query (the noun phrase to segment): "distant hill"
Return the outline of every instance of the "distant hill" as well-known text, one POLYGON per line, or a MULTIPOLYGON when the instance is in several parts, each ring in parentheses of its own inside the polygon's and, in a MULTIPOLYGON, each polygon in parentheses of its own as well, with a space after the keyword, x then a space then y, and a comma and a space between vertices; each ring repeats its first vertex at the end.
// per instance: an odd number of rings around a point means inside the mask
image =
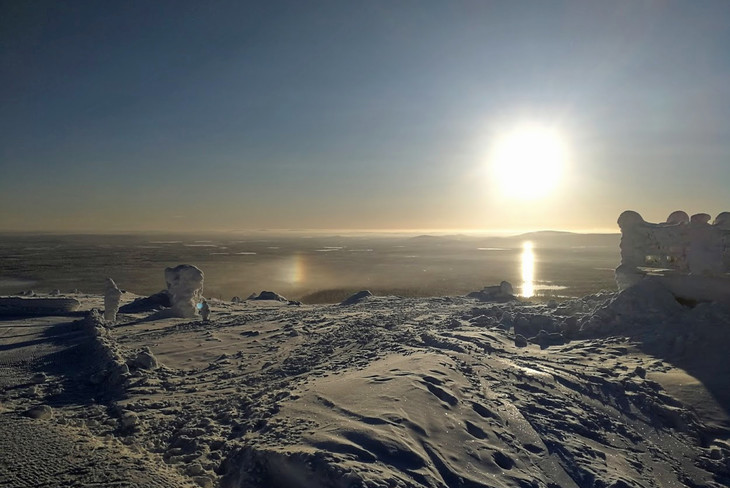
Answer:
POLYGON ((542 230, 511 236, 470 236, 461 234, 455 235, 432 235, 426 234, 408 238, 407 242, 412 245, 430 245, 437 244, 441 246, 448 245, 462 246, 499 247, 521 247, 525 241, 532 241, 537 247, 550 248, 593 247, 614 247, 618 250, 620 239, 620 233, 579 233, 566 231, 542 230))
POLYGON ((585 247, 614 247, 618 250, 621 234, 617 233, 606 234, 602 233, 578 233, 563 231, 557 231, 548 230, 544 231, 537 231, 504 238, 504 242, 518 242, 531 241, 536 245, 542 247, 574 247, 578 246, 585 247))

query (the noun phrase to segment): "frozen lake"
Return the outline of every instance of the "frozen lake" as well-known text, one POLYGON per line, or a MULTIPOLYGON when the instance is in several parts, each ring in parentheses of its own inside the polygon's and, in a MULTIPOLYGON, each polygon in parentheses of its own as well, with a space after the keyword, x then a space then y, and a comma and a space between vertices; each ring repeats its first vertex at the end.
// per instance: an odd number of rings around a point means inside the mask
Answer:
POLYGON ((244 297, 262 290, 273 290, 290 298, 312 303, 337 302, 355 290, 370 289, 373 293, 412 296, 461 295, 504 280, 512 282, 516 292, 529 297, 580 296, 603 289, 615 289, 613 270, 619 262, 619 234, 582 234, 540 232, 509 237, 375 235, 361 234, 349 236, 295 233, 288 235, 249 234, 182 235, 3 235, 0 241, 0 293, 7 294, 29 289, 39 292, 55 290, 101 293, 105 277, 111 277, 124 289, 140 294, 151 294, 165 288, 163 273, 165 267, 184 263, 197 265, 205 272, 205 296, 229 299, 234 296, 244 297))

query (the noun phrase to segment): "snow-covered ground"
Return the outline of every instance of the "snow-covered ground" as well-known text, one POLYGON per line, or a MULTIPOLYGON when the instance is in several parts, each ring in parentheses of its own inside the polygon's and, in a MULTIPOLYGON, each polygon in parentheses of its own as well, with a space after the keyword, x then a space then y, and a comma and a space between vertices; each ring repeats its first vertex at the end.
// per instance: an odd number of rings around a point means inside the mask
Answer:
MULTIPOLYGON (((347 305, 299 306, 277 301, 226 302, 209 299, 212 321, 160 318, 152 312, 119 315, 115 326, 105 328, 101 314, 70 317, 3 318, 0 322, 0 486, 120 486, 327 487, 605 487, 730 486, 730 362, 728 358, 730 309, 721 304, 682 305, 651 279, 620 294, 607 292, 574 300, 538 304, 521 301, 494 303, 463 297, 416 298, 366 297, 347 305)), ((83 311, 103 307, 103 297, 76 295, 83 311)), ((123 303, 135 298, 125 293, 123 303)))

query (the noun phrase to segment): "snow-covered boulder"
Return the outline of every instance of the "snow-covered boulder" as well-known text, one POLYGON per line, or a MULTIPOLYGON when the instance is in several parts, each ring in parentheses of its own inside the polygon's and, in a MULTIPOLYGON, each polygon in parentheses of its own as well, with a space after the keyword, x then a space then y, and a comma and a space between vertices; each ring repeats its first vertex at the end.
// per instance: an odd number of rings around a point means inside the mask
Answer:
POLYGON ((254 300, 267 300, 284 302, 288 302, 289 300, 281 295, 275 292, 269 291, 263 291, 257 296, 254 295, 248 298, 254 300))
POLYGON ((171 302, 171 311, 173 316, 185 318, 195 318, 198 314, 198 310, 197 305, 201 302, 203 289, 204 277, 203 271, 193 265, 183 264, 172 268, 165 268, 165 279, 167 286, 167 290, 170 296, 171 302))
POLYGON ((344 306, 356 304, 361 302, 374 295, 368 290, 362 290, 355 293, 346 299, 341 302, 340 305, 344 306))
POLYGON ((467 296, 471 298, 475 298, 484 301, 495 301, 500 302, 509 301, 515 299, 513 288, 512 284, 506 281, 502 281, 500 285, 488 286, 479 291, 469 293, 467 296))
POLYGON ((171 307, 171 303, 170 296, 167 290, 163 290, 147 297, 137 298, 132 302, 122 306, 119 308, 119 312, 124 313, 140 313, 154 311, 171 307))

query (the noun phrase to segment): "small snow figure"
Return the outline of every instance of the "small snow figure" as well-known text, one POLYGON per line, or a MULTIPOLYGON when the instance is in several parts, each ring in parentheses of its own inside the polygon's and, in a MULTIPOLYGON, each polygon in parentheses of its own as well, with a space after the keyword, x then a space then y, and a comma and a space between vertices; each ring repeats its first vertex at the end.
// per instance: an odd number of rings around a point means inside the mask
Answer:
POLYGON ((208 304, 206 300, 202 298, 202 300, 197 306, 200 312, 202 318, 206 323, 209 319, 210 315, 210 309, 208 304))
POLYGON ((112 278, 107 278, 106 282, 104 302, 105 308, 104 312, 105 322, 112 324, 116 321, 116 318, 119 308, 122 292, 115 283, 112 278))

